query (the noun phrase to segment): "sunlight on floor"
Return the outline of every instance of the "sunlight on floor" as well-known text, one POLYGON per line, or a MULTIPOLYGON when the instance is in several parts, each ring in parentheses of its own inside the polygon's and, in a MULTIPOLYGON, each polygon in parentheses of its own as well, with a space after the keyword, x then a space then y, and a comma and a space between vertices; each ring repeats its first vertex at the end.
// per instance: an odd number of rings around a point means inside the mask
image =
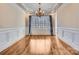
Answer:
POLYGON ((33 54, 49 54, 50 52, 51 44, 51 40, 49 39, 31 39, 30 44, 30 53, 33 54))

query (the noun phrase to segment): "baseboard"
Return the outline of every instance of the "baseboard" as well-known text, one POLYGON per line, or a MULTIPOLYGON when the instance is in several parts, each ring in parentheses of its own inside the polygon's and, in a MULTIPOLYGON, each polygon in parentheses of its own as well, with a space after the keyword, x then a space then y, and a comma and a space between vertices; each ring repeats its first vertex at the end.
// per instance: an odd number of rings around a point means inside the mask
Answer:
POLYGON ((26 30, 22 27, 18 28, 5 28, 0 30, 0 52, 12 45, 18 41, 25 36, 24 30, 26 30))
POLYGON ((57 30, 57 34, 58 32, 57 36, 65 42, 75 49, 79 51, 79 29, 75 28, 70 28, 58 27, 57 30))

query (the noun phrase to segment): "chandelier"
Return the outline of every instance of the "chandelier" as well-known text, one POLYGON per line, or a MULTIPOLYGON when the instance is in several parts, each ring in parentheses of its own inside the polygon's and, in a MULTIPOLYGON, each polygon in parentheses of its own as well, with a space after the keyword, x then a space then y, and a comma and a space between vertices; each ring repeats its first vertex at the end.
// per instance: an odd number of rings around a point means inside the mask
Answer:
POLYGON ((38 10, 34 13, 38 16, 44 16, 44 12, 41 7, 41 3, 37 3, 39 4, 39 7, 38 10))

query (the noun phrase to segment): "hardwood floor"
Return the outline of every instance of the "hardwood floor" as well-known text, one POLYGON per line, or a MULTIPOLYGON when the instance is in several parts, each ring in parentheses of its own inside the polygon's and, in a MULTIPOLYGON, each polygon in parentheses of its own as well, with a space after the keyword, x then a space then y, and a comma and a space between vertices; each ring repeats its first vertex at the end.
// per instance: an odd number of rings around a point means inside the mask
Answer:
MULTIPOLYGON (((40 36, 27 36, 20 40, 20 41, 17 42, 10 47, 6 49, 1 52, 0 52, 0 55, 32 55, 32 53, 30 52, 30 48, 32 50, 31 48, 30 45, 31 44, 30 41, 34 39, 34 40, 37 40, 37 39, 42 40, 43 39, 44 40, 50 39, 51 40, 51 42, 49 46, 50 46, 50 50, 49 53, 47 55, 76 55, 77 54, 79 55, 79 52, 75 50, 75 49, 69 46, 69 45, 59 39, 58 39, 58 37, 55 36, 48 36, 48 35, 47 36, 43 36, 43 35, 42 36, 40 35, 40 36)), ((40 48, 40 50, 39 51, 42 50, 43 51, 42 49, 44 48, 40 48)), ((49 43, 46 43, 46 44, 49 44, 49 43)), ((49 49, 48 47, 46 49, 49 49)), ((33 55, 36 55, 33 53, 33 55)), ((41 44, 41 43, 40 43, 41 44)), ((42 45, 41 45, 42 46, 42 45)), ((39 48, 38 49, 39 49, 39 48)), ((35 51, 35 50, 34 50, 35 51)), ((46 50, 47 51, 47 50, 46 50)))

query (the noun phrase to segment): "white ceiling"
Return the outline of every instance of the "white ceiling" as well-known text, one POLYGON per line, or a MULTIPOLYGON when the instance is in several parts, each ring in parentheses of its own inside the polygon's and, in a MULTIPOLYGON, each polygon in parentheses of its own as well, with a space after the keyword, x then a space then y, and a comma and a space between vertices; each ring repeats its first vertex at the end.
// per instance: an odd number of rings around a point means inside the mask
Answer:
MULTIPOLYGON (((38 3, 21 3, 19 4, 21 8, 22 8, 27 12, 32 12, 34 14, 37 9, 38 11, 39 5, 38 3)), ((55 8, 56 11, 56 6, 57 8, 59 4, 60 5, 60 3, 58 4, 59 3, 41 3, 41 7, 43 11, 44 9, 45 14, 47 14, 51 12, 52 10, 53 12, 55 8)))

